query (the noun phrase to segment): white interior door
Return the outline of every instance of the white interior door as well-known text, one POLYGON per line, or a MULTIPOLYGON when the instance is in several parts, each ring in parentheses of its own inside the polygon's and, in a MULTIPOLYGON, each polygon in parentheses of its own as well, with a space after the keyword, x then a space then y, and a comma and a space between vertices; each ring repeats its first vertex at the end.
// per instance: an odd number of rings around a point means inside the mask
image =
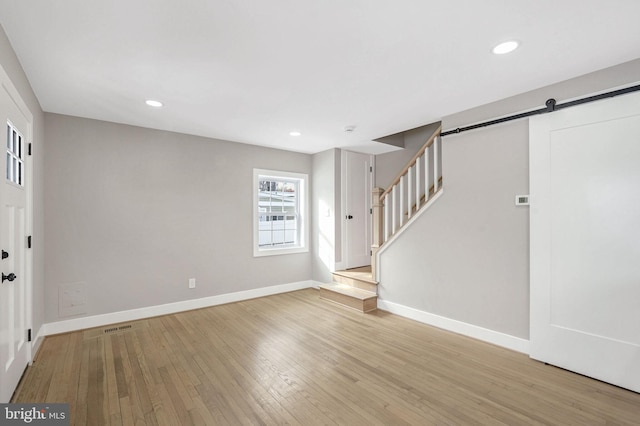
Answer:
POLYGON ((626 388, 640 392, 640 196, 640 92, 580 106, 531 119, 530 126, 531 321, 530 338, 530 356, 536 359, 626 388))
POLYGON ((343 198, 344 247, 345 257, 344 261, 346 269, 369 265, 371 264, 371 217, 370 213, 372 184, 372 160, 371 155, 347 151, 343 151, 342 163, 343 167, 343 186, 342 190, 343 198))
POLYGON ((26 240, 28 223, 27 206, 27 136, 30 131, 30 121, 16 101, 17 94, 4 75, 0 95, 0 121, 5 129, 3 138, 4 152, 2 163, 2 180, 0 184, 0 247, 2 251, 2 258, 0 262, 0 271, 2 275, 0 286, 0 403, 8 402, 30 358, 30 347, 27 340, 28 320, 28 271, 26 259, 26 240))

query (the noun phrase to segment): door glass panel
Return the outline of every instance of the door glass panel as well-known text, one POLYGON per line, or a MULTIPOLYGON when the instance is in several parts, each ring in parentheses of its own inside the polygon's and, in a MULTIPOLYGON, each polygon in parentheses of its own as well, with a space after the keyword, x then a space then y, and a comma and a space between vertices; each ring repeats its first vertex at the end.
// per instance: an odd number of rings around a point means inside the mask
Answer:
POLYGON ((23 145, 24 141, 23 137, 9 121, 7 124, 7 149, 6 176, 7 180, 20 186, 24 186, 23 171, 23 145))

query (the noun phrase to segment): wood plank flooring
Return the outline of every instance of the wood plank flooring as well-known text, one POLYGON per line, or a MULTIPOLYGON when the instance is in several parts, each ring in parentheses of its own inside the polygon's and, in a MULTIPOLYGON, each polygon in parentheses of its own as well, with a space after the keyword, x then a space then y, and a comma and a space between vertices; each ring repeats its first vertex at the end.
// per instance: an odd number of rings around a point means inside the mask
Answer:
POLYGON ((387 425, 545 424, 550 425, 640 425, 640 395, 532 360, 524 355, 457 335, 383 312, 364 314, 320 300, 316 290, 311 289, 134 322, 132 328, 109 333, 91 330, 47 337, 16 392, 13 402, 69 402, 72 425, 250 425, 292 424, 387 425))

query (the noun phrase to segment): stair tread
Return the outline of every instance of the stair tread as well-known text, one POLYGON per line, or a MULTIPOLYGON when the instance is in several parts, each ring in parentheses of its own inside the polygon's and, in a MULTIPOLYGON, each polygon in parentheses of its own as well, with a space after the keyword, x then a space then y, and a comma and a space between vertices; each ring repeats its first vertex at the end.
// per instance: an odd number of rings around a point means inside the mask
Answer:
POLYGON ((321 288, 343 294, 357 299, 364 300, 377 297, 377 294, 372 292, 356 288, 345 284, 335 283, 331 283, 329 284, 323 284, 319 286, 321 288))
POLYGON ((372 278, 372 273, 370 267, 366 268, 358 268, 350 270, 340 270, 333 272, 333 274, 348 278, 354 279, 366 282, 377 285, 379 283, 372 278))

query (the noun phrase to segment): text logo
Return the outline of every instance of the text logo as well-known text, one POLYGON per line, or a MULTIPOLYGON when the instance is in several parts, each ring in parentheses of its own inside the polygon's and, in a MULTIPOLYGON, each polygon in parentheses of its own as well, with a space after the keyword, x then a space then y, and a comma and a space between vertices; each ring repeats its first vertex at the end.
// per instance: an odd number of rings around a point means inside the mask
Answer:
POLYGON ((22 403, 18 404, 0 404, 0 426, 23 425, 56 426, 67 426, 70 424, 69 417, 69 404, 27 404, 22 403))

